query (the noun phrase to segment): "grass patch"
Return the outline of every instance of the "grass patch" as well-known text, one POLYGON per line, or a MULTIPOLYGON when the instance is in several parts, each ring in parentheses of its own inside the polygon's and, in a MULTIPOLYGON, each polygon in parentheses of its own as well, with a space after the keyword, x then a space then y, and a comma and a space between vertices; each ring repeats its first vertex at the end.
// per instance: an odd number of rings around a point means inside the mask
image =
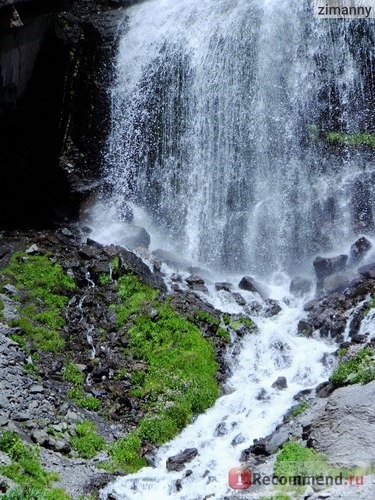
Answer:
POLYGON ((77 452, 80 457, 87 459, 93 458, 96 454, 104 449, 106 445, 105 440, 101 436, 97 435, 96 430, 96 426, 94 422, 88 421, 84 421, 78 424, 77 424, 75 429, 76 435, 70 438, 70 442, 73 449, 77 452))
POLYGON ((37 488, 20 487, 9 491, 4 494, 0 497, 3 500, 71 500, 71 497, 62 490, 60 489, 49 489, 45 490, 37 488))
MULTIPOLYGON (((0 466, 0 473, 22 486, 26 491, 34 488, 42 494, 47 495, 52 495, 53 491, 47 491, 51 484, 59 479, 58 474, 45 471, 41 465, 39 459, 39 452, 38 448, 29 446, 22 442, 17 433, 9 431, 5 431, 0 436, 0 451, 7 453, 11 460, 11 464, 0 466)), ((16 499, 17 489, 15 493, 8 493, 16 499)), ((56 496, 46 496, 46 498, 59 498, 56 496)), ((42 495, 36 498, 43 498, 42 495)), ((27 496, 28 499, 33 497, 27 496)))
POLYGON ((306 401, 302 401, 302 402, 292 409, 290 413, 290 416, 295 418, 303 414, 310 406, 310 404, 306 401))
POLYGON ((90 395, 86 395, 82 388, 75 387, 67 392, 67 397, 71 399, 78 406, 82 408, 86 409, 90 411, 97 411, 101 404, 100 400, 90 395))
POLYGON ((226 329, 222 327, 219 327, 216 333, 218 337, 222 339, 225 342, 229 342, 230 340, 230 335, 226 329))
POLYGON ((63 371, 63 379, 66 381, 71 383, 76 386, 81 386, 84 382, 84 376, 80 370, 74 363, 68 362, 63 371))
POLYGON ((20 290, 22 305, 19 311, 20 319, 13 321, 13 325, 21 328, 22 334, 11 337, 25 347, 30 340, 35 348, 45 351, 56 352, 61 351, 64 346, 64 340, 60 337, 59 330, 66 324, 62 313, 69 300, 68 294, 75 289, 74 280, 66 274, 60 265, 51 261, 47 255, 38 255, 28 256, 18 251, 12 256, 8 267, 1 271, 1 275, 12 283, 20 290))
POLYGON ((216 318, 207 312, 203 311, 196 311, 194 315, 195 320, 199 322, 205 323, 209 325, 214 325, 218 326, 221 322, 216 318))
POLYGON ((346 354, 342 355, 338 365, 331 376, 330 379, 333 384, 338 385, 356 384, 357 383, 366 384, 375 379, 375 369, 374 352, 368 347, 364 347, 353 355, 345 358, 346 354))
MULTIPOLYGON (((205 339, 196 325, 176 312, 169 304, 157 302, 159 292, 142 283, 133 275, 125 275, 118 280, 118 293, 122 304, 113 307, 117 313, 118 326, 126 326, 129 337, 129 346, 125 352, 144 363, 146 368, 132 372, 132 395, 146 402, 147 413, 140 422, 137 429, 113 445, 110 449, 113 467, 120 467, 127 472, 134 472, 147 463, 139 454, 144 441, 160 445, 171 439, 190 422, 194 413, 201 413, 213 404, 219 395, 219 389, 216 379, 217 366, 214 349, 209 340, 205 339), (158 315, 150 314, 157 309, 158 315)), ((218 325, 219 321, 203 311, 194 317, 199 321, 218 325)))
POLYGON ((371 149, 375 149, 375 134, 367 133, 352 133, 332 132, 328 132, 326 136, 327 142, 331 144, 336 144, 350 146, 367 146, 371 148, 371 149))
POLYGON ((254 325, 253 321, 249 318, 240 318, 229 323, 229 327, 234 330, 237 331, 243 326, 244 326, 250 329, 251 327, 252 329, 254 325))
POLYGON ((290 496, 286 494, 276 494, 276 495, 269 497, 262 497, 258 500, 290 500, 290 496))
POLYGON ((101 274, 99 277, 99 284, 102 286, 104 286, 110 283, 111 282, 111 278, 109 274, 101 274))

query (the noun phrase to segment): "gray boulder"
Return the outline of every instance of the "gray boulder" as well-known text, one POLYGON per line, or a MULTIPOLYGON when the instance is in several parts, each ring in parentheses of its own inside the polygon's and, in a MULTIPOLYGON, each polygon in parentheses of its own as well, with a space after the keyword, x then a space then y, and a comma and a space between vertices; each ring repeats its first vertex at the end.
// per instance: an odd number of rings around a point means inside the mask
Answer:
POLYGON ((360 238, 351 246, 350 251, 350 255, 351 259, 353 262, 357 262, 361 261, 372 247, 372 246, 371 242, 364 236, 360 238))

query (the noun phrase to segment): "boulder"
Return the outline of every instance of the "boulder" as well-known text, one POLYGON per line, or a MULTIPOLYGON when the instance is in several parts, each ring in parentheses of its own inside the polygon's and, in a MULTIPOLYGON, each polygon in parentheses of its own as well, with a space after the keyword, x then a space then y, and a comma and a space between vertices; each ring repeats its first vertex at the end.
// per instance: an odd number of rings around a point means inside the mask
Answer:
POLYGON ((138 247, 144 247, 148 248, 150 244, 151 239, 149 234, 143 227, 134 225, 128 225, 126 233, 124 239, 126 245, 130 250, 134 249, 138 247))
POLYGON ((265 299, 267 295, 265 291, 262 286, 251 277, 247 276, 246 276, 244 277, 243 277, 238 285, 240 289, 241 289, 255 293, 257 293, 263 298, 261 299, 265 299))
POLYGON ((215 284, 215 288, 218 292, 219 291, 223 290, 229 292, 232 290, 233 286, 231 283, 225 282, 218 282, 216 283, 215 284))
POLYGON ((279 390, 282 390, 287 388, 287 380, 285 377, 281 376, 279 377, 278 377, 276 381, 272 384, 272 388, 275 388, 279 390))
POLYGON ((339 255, 339 256, 328 258, 317 256, 313 262, 314 269, 318 280, 322 280, 328 276, 340 271, 344 270, 348 259, 348 255, 339 255))
POLYGON ((356 263, 357 262, 361 261, 372 247, 372 246, 371 242, 364 236, 360 238, 351 246, 350 251, 350 255, 352 262, 356 263))
POLYGON ((232 293, 232 296, 238 305, 243 306, 247 305, 246 304, 246 301, 242 295, 239 293, 236 292, 232 293))
POLYGON ((375 444, 375 381, 365 385, 353 385, 337 389, 330 396, 326 404, 321 411, 315 414, 311 423, 308 440, 316 450, 325 453, 329 463, 353 467, 367 466, 373 461, 375 444))
POLYGON ((313 333, 314 329, 312 325, 304 320, 300 320, 297 327, 298 333, 301 336, 307 337, 311 337, 313 333))
POLYGON ((184 469, 185 463, 190 462, 198 455, 198 450, 195 448, 188 448, 174 456, 168 458, 166 462, 166 467, 168 471, 180 471, 184 469))
POLYGON ((371 263, 371 264, 364 266, 360 267, 358 270, 358 271, 364 278, 371 279, 375 279, 375 263, 371 263))
POLYGON ((301 277, 302 276, 298 276, 294 278, 293 278, 290 284, 290 288, 289 289, 290 293, 295 295, 298 296, 302 296, 310 292, 312 285, 311 281, 309 279, 301 277))

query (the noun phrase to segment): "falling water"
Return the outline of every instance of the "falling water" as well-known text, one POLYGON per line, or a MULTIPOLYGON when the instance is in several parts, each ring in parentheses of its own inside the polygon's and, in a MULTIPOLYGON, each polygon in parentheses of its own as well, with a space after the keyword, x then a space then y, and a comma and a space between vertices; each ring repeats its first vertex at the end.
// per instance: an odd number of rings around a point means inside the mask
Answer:
MULTIPOLYGON (((372 132, 371 115, 375 99, 374 58, 375 34, 373 21, 315 21, 310 2, 290 0, 149 0, 127 10, 126 30, 121 40, 116 63, 117 76, 112 89, 112 126, 105 160, 107 182, 111 187, 103 205, 98 205, 94 237, 106 242, 121 242, 121 222, 131 207, 147 221, 153 247, 156 239, 191 260, 221 272, 253 273, 268 281, 274 272, 291 274, 307 267, 316 253, 335 251, 358 235, 374 230, 375 170, 370 151, 329 146, 327 132, 372 132)), ((336 347, 320 341, 296 336, 298 322, 303 316, 303 300, 290 297, 277 317, 256 319, 260 333, 244 337, 238 357, 229 356, 233 372, 227 393, 171 442, 159 449, 155 466, 118 480, 101 493, 103 500, 110 493, 120 499, 197 499, 209 495, 222 499, 228 493, 227 470, 239 463, 242 448, 272 431, 293 402, 293 396, 301 389, 312 388, 328 377, 329 371, 322 361, 336 347), (165 469, 166 458, 188 447, 198 448, 199 456, 187 466, 193 471, 189 477, 165 469), (271 386, 280 374, 288 379, 288 389, 281 392, 271 386), (269 397, 261 402, 258 397, 263 388, 269 397), (177 492, 176 479, 182 479, 182 490, 177 492)), ((233 303, 218 303, 219 295, 211 294, 210 301, 223 311, 235 312, 233 303)), ((249 302, 254 299, 250 293, 241 291, 249 302)))
POLYGON ((152 0, 128 10, 127 29, 121 41, 117 59, 117 77, 112 90, 113 116, 106 160, 106 173, 113 192, 112 203, 120 214, 126 200, 146 210, 154 228, 184 256, 213 268, 251 272, 260 275, 279 270, 295 271, 305 266, 317 252, 329 252, 351 239, 356 234, 373 230, 374 183, 375 170, 370 156, 362 151, 352 152, 326 145, 326 134, 331 131, 371 132, 371 112, 375 99, 374 57, 375 33, 373 21, 314 20, 310 2, 286 0, 152 0))

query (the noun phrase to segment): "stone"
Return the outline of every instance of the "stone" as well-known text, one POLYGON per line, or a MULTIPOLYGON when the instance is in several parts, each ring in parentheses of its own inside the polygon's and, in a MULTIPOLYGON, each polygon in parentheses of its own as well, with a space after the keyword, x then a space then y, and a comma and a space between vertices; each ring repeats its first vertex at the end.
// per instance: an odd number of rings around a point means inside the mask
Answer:
POLYGON ((198 455, 198 450, 195 448, 188 448, 174 456, 168 458, 166 462, 166 467, 168 471, 180 471, 184 469, 185 463, 190 462, 198 455))
POLYGON ((199 276, 195 275, 191 275, 187 277, 185 281, 189 286, 198 285, 204 285, 205 283, 203 279, 199 276))
POLYGON ((128 225, 124 236, 125 246, 131 250, 140 247, 144 247, 148 248, 150 244, 151 240, 150 236, 146 229, 140 226, 132 225, 128 225))
POLYGON ((364 259, 364 258, 369 251, 372 247, 372 246, 371 242, 364 236, 360 238, 351 246, 350 251, 350 255, 352 262, 356 263, 364 259))
POLYGON ((368 279, 375 279, 375 263, 371 263, 371 264, 364 266, 363 266, 358 269, 359 274, 368 279))
POLYGON ((225 290, 223 291, 231 292, 231 291, 233 287, 234 286, 230 283, 226 282, 219 282, 215 283, 215 289, 218 291, 225 290))
POLYGON ((241 279, 241 280, 238 285, 239 288, 248 291, 255 293, 257 293, 263 298, 261 299, 265 299, 267 295, 265 291, 262 286, 251 277, 250 276, 246 276, 241 279))
POLYGON ((291 294, 298 296, 302 296, 310 292, 312 287, 312 285, 311 280, 307 279, 300 276, 296 276, 298 277, 293 278, 290 284, 289 290, 291 294))
POLYGON ((232 293, 232 296, 238 305, 243 306, 247 305, 246 304, 246 301, 242 295, 239 293, 236 292, 232 293))
POLYGON ((339 255, 339 256, 328 258, 323 257, 319 256, 314 259, 313 264, 317 278, 321 280, 337 272, 342 271, 345 269, 348 258, 348 255, 339 255))
POLYGON ((359 467, 366 466, 373 461, 375 444, 375 380, 365 385, 352 385, 335 390, 330 396, 323 409, 315 414, 312 420, 308 437, 309 441, 316 450, 325 454, 329 463, 352 467, 359 467))
POLYGON ((35 384, 31 386, 29 390, 30 394, 34 394, 43 393, 44 391, 44 389, 42 385, 39 385, 35 384))
POLYGON ((221 422, 216 426, 214 434, 216 435, 214 436, 223 436, 227 434, 228 432, 228 430, 225 422, 221 422))
POLYGON ((281 311, 282 309, 278 302, 276 300, 272 299, 267 299, 266 302, 266 306, 263 313, 265 317, 269 318, 270 317, 278 315, 281 311))
POLYGON ((298 334, 301 336, 310 337, 312 336, 314 329, 312 325, 311 324, 304 320, 300 320, 297 327, 298 334))
POLYGON ((308 485, 303 495, 303 500, 306 500, 313 496, 315 493, 313 489, 310 485, 308 485))
POLYGON ((19 295, 20 293, 18 289, 12 285, 10 284, 8 284, 3 287, 3 288, 5 291, 13 295, 19 295))
POLYGON ((27 249, 26 249, 25 253, 30 255, 35 254, 40 252, 40 251, 39 247, 35 244, 33 244, 27 249))
POLYGON ((272 384, 272 388, 275 388, 279 390, 282 390, 287 388, 287 380, 285 377, 281 376, 279 377, 278 377, 276 381, 272 384))

